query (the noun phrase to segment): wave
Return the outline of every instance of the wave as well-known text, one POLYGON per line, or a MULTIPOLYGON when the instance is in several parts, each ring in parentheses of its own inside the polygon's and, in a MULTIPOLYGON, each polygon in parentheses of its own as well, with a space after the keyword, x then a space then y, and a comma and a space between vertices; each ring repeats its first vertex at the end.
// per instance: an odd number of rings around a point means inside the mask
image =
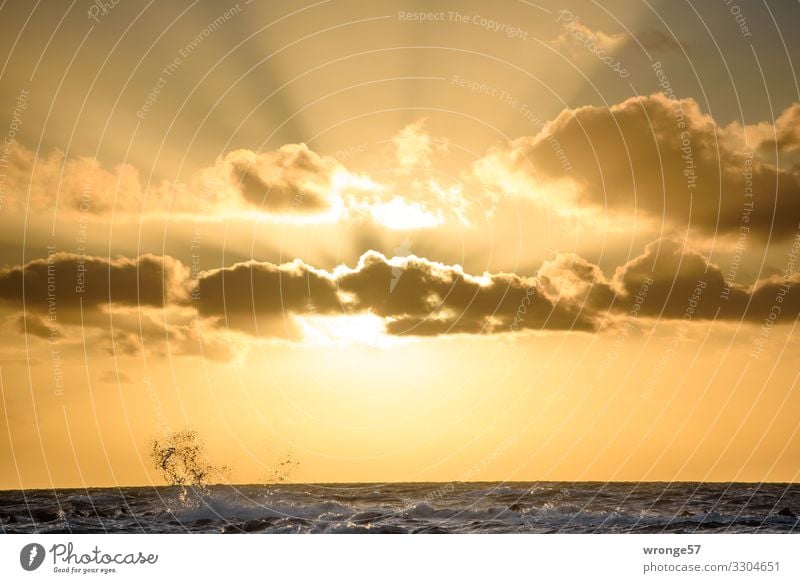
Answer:
POLYGON ((393 484, 349 486, 345 485, 213 486, 186 490, 177 487, 21 492, 0 492, 0 524, 2 532, 404 532, 408 533, 493 532, 800 532, 800 521, 795 514, 800 507, 800 487, 792 485, 735 486, 669 485, 640 487, 620 484, 591 486, 553 483, 539 484, 393 484))

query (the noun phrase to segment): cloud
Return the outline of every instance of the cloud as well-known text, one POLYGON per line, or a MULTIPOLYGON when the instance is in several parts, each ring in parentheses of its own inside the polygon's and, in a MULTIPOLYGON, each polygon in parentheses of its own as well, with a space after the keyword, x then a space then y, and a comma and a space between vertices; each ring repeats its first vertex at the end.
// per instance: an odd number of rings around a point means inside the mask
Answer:
MULTIPOLYGON (((24 265, 0 270, 0 309, 15 316, 19 327, 24 326, 28 334, 67 345, 84 341, 82 332, 72 333, 68 329, 84 328, 88 345, 113 354, 136 355, 147 349, 163 355, 165 342, 172 341, 175 353, 191 353, 190 341, 198 339, 191 322, 191 310, 188 314, 181 314, 187 301, 189 270, 178 261, 168 256, 142 255, 135 259, 121 257, 112 259, 59 252, 51 254, 48 258, 32 260, 24 265)), ((218 341, 209 335, 207 341, 211 346, 218 341)))
POLYGON ((425 131, 424 127, 426 120, 423 118, 402 128, 391 140, 394 150, 395 157, 399 166, 406 169, 423 168, 430 168, 432 164, 431 156, 437 151, 447 151, 446 145, 442 144, 436 145, 432 137, 425 131))
POLYGON ((332 276, 324 271, 314 269, 297 260, 291 263, 279 265, 263 262, 250 261, 223 268, 206 271, 200 274, 192 295, 193 303, 202 317, 215 319, 221 327, 238 329, 253 335, 296 338, 299 334, 296 324, 285 316, 289 314, 309 313, 328 314, 335 313, 340 304, 332 276))
MULTIPOLYGON (((782 112, 775 124, 776 132, 776 145, 778 149, 788 152, 794 152, 800 149, 800 103, 796 103, 791 106, 782 112)), ((760 147, 764 147, 763 143, 760 147)))
POLYGON ((600 312, 607 309, 612 305, 617 292, 612 282, 608 281, 600 268, 580 256, 571 253, 558 255, 552 259, 544 262, 537 272, 537 278, 546 294, 550 298, 554 301, 568 301, 574 305, 578 305, 594 311, 600 312))
POLYGON ((257 153, 250 150, 238 150, 228 153, 222 160, 222 172, 226 173, 229 183, 247 203, 267 212, 285 213, 289 212, 316 213, 329 209, 333 204, 332 200, 334 175, 342 167, 334 158, 321 156, 312 151, 304 144, 288 144, 273 152, 257 153))
POLYGON ((67 157, 62 150, 56 149, 47 154, 40 154, 14 141, 9 148, 9 162, 3 186, 6 204, 17 212, 46 210, 73 218, 77 215, 84 219, 109 219, 112 214, 123 220, 140 219, 172 213, 194 214, 225 210, 245 205, 238 197, 219 187, 219 183, 211 180, 213 168, 206 169, 190 179, 188 184, 171 182, 165 180, 143 185, 137 168, 130 164, 119 164, 109 169, 97 158, 90 156, 67 157))
POLYGON ((4 185, 8 202, 17 208, 56 209, 65 213, 73 212, 90 217, 108 218, 113 210, 118 216, 131 215, 143 218, 152 215, 225 213, 250 211, 254 208, 266 213, 318 213, 328 210, 336 200, 335 177, 345 169, 333 158, 321 156, 313 152, 304 144, 288 144, 275 151, 260 153, 242 149, 230 152, 217 161, 216 165, 201 169, 185 183, 162 181, 142 186, 138 170, 130 164, 120 164, 109 170, 96 158, 85 156, 67 158, 61 150, 55 150, 47 155, 40 155, 15 142, 10 147, 10 160, 4 185))
POLYGON ((596 51, 611 52, 623 46, 629 38, 626 33, 617 33, 609 34, 599 30, 593 30, 579 21, 580 19, 567 10, 562 10, 559 15, 558 22, 563 22, 563 29, 557 38, 550 43, 557 48, 569 50, 574 53, 581 51, 585 51, 587 47, 593 47, 596 51))
POLYGON ((116 370, 104 370, 98 378, 98 382, 115 385, 120 384, 133 384, 133 380, 126 373, 116 370))
POLYGON ((503 273, 475 276, 464 273, 460 266, 446 265, 414 256, 388 259, 377 252, 368 252, 362 256, 355 269, 340 273, 337 278, 338 288, 353 298, 356 309, 367 309, 390 320, 390 332, 423 335, 445 333, 505 332, 516 329, 588 330, 593 328, 592 321, 581 314, 570 305, 551 301, 535 278, 503 273), (393 273, 397 276, 390 292, 393 273))
MULTIPOLYGON (((671 100, 662 93, 647 97, 633 98, 607 108, 590 106, 563 111, 536 136, 519 138, 504 149, 494 149, 474 166, 475 175, 490 188, 510 195, 535 197, 543 191, 560 212, 585 212, 586 208, 605 208, 616 214, 632 216, 641 211, 654 220, 665 219, 669 227, 691 227, 707 235, 735 233, 745 231, 763 239, 771 235, 778 238, 789 237, 797 231, 800 214, 800 177, 796 170, 783 169, 737 147, 728 130, 723 131, 692 99, 671 100)), ((793 147, 793 139, 787 128, 781 136, 786 148, 793 147)))
POLYGON ((792 323, 800 314, 800 274, 794 272, 796 258, 800 249, 800 239, 796 240, 790 253, 791 263, 783 274, 762 279, 749 286, 727 282, 721 269, 696 251, 686 248, 683 243, 667 239, 648 244, 642 254, 616 270, 613 283, 623 291, 619 309, 628 309, 635 295, 646 285, 646 292, 641 307, 640 315, 669 319, 682 319, 762 322, 768 319, 774 322, 792 323))
POLYGON ((160 306, 181 301, 186 295, 185 283, 189 270, 178 261, 168 256, 142 255, 135 259, 121 257, 112 259, 61 252, 57 252, 46 258, 33 260, 22 266, 0 269, 0 300, 15 309, 21 310, 24 304, 26 311, 44 315, 52 315, 59 319, 78 312, 81 307, 88 311, 102 305, 115 304, 126 306, 160 306))
POLYGON ((41 338, 47 339, 54 338, 58 338, 63 335, 56 325, 52 328, 45 323, 40 317, 28 314, 29 315, 19 315, 16 321, 17 327, 17 331, 22 334, 27 334, 41 338))
MULTIPOLYGON (((244 220, 304 223, 357 223, 365 220, 394 230, 433 229, 451 221, 468 227, 490 215, 504 199, 516 203, 518 198, 535 201, 581 225, 617 229, 628 226, 633 217, 652 230, 663 220, 668 233, 690 226, 701 237, 745 231, 760 239, 789 237, 798 227, 795 217, 800 217, 800 167, 789 164, 800 148, 800 103, 787 108, 775 121, 746 125, 732 123, 722 128, 692 99, 671 99, 660 93, 624 101, 607 108, 590 106, 564 110, 535 135, 520 138, 490 150, 463 174, 463 183, 406 172, 410 168, 426 170, 442 147, 426 132, 424 119, 403 127, 392 140, 390 146, 399 166, 383 183, 348 169, 334 158, 314 152, 306 144, 288 144, 271 151, 232 150, 182 183, 141 184, 138 170, 124 163, 109 169, 92 157, 68 158, 60 150, 42 157, 14 142, 5 187, 9 206, 24 210, 30 193, 31 209, 51 208, 58 199, 59 213, 73 212, 109 219, 113 210, 120 219, 174 216, 178 220, 238 218, 244 220), (600 222, 598 209, 607 209, 600 222)), ((616 34, 597 40, 610 46, 619 41, 616 34)))
POLYGON ((84 326, 88 326, 97 331, 96 339, 92 340, 92 344, 110 355, 138 356, 143 354, 181 356, 199 356, 216 362, 228 362, 240 356, 246 349, 241 339, 214 324, 197 318, 196 312, 182 303, 157 308, 144 307, 136 308, 109 307, 107 312, 100 318, 91 318, 88 322, 84 319, 84 326))
POLYGON ((616 268, 612 277, 607 279, 597 266, 574 254, 562 254, 544 263, 535 276, 551 301, 567 301, 588 316, 593 314, 596 321, 602 320, 604 315, 622 315, 636 312, 637 316, 662 320, 697 321, 712 320, 761 324, 768 319, 773 324, 794 322, 800 315, 800 273, 795 273, 800 257, 800 236, 797 236, 787 256, 787 265, 783 273, 758 280, 751 285, 740 284, 727 280, 722 270, 699 252, 674 239, 663 239, 649 243, 642 253, 616 268))
POLYGON ((784 153, 797 152, 800 148, 800 103, 794 103, 782 112, 773 125, 767 124, 759 124, 755 126, 761 130, 760 135, 756 136, 757 146, 766 156, 774 155, 775 150, 784 153))
POLYGON ((627 44, 631 45, 635 43, 640 45, 649 51, 675 51, 687 48, 685 44, 660 30, 645 30, 635 34, 635 42, 631 36, 631 41, 627 44))
POLYGON ((196 312, 188 303, 192 288, 189 270, 180 261, 168 256, 142 255, 135 259, 121 258, 112 259, 56 252, 46 259, 33 260, 23 265, 0 270, 0 313, 6 313, 13 317, 18 331, 67 346, 85 343, 92 348, 120 356, 135 356, 143 354, 200 355, 211 360, 229 361, 242 353, 242 343, 212 323, 197 319, 196 312))
POLYGON ((779 163, 788 159, 790 155, 800 151, 800 103, 794 103, 787 108, 775 119, 774 123, 765 121, 744 125, 739 121, 734 121, 721 129, 722 138, 725 143, 741 151, 754 151, 762 158, 768 160, 776 160, 776 155, 779 163))
POLYGON ((278 266, 269 263, 249 262, 202 273, 195 298, 202 316, 215 318, 221 325, 233 326, 252 334, 294 337, 299 332, 291 320, 292 315, 317 314, 321 315, 371 313, 386 319, 388 332, 395 334, 430 335, 449 333, 501 332, 516 329, 592 329, 592 322, 571 307, 551 301, 534 279, 510 274, 471 276, 457 266, 449 266, 413 256, 389 259, 377 252, 371 251, 364 254, 354 268, 340 267, 331 272, 315 269, 299 261, 278 266))
MULTIPOLYGON (((174 220, 220 219, 231 218, 296 223, 314 222, 325 223, 369 220, 393 230, 406 230, 435 227, 443 222, 443 210, 464 205, 447 205, 439 194, 416 186, 403 195, 394 192, 393 185, 382 184, 365 175, 350 171, 332 157, 318 154, 303 144, 287 144, 274 151, 259 152, 243 149, 232 151, 219 158, 213 166, 203 168, 184 182, 161 181, 142 187, 137 169, 125 163, 107 171, 97 159, 90 157, 66 158, 59 149, 43 157, 14 142, 10 148, 10 163, 2 186, 8 206, 19 213, 29 210, 58 210, 58 216, 85 221, 93 219, 108 220, 113 216, 122 221, 170 218, 174 220)), ((400 149, 407 163, 414 147, 413 124, 406 128, 400 149)), ((423 132, 416 138, 430 140, 423 132)))
POLYGON ((550 43, 555 47, 564 50, 568 50, 574 54, 579 54, 587 49, 601 56, 604 53, 610 53, 626 47, 644 48, 645 50, 658 51, 676 50, 682 47, 681 43, 661 30, 645 30, 637 32, 632 35, 628 32, 608 33, 598 29, 592 29, 581 22, 579 17, 566 9, 560 11, 557 22, 562 23, 563 29, 557 38, 550 43))
POLYGON ((29 205, 36 208, 56 208, 79 211, 91 215, 108 213, 115 205, 120 209, 128 209, 132 212, 142 212, 143 194, 137 169, 129 164, 120 164, 108 170, 94 157, 85 156, 66 158, 62 150, 57 149, 42 156, 14 141, 10 146, 8 167, 6 173, 4 189, 8 194, 7 199, 10 204, 22 209, 29 205))
MULTIPOLYGON (((629 301, 639 290, 646 289, 640 315, 670 319, 682 319, 686 314, 691 306, 691 317, 695 319, 729 318, 740 319, 747 301, 748 291, 744 286, 736 285, 728 286, 720 269, 706 260, 700 253, 687 248, 679 241, 667 239, 648 244, 643 254, 633 259, 615 271, 614 282, 620 286, 629 301), (726 288, 728 298, 723 300, 723 292, 726 288), (694 296, 696 305, 688 303, 694 296), (717 314, 724 307, 724 312, 717 314)), ((620 309, 628 309, 631 303, 622 301, 620 309)))
POLYGON ((323 322, 339 335, 334 319, 360 317, 364 330, 376 335, 383 328, 389 335, 422 336, 511 333, 525 330, 594 331, 602 327, 608 316, 625 315, 635 308, 640 317, 670 320, 707 320, 788 323, 800 316, 800 275, 794 273, 800 250, 800 236, 793 243, 785 271, 749 285, 727 282, 720 268, 680 242, 666 238, 647 245, 642 254, 619 266, 609 279, 598 266, 575 254, 556 255, 532 274, 496 273, 468 274, 458 265, 449 265, 412 255, 389 258, 375 251, 365 252, 354 267, 341 265, 331 270, 317 269, 299 260, 279 265, 254 260, 202 272, 193 280, 184 266, 174 258, 145 255, 135 259, 82 257, 61 253, 0 271, 0 299, 4 310, 32 335, 48 339, 51 325, 58 326, 59 342, 70 342, 68 327, 82 326, 93 333, 90 345, 113 354, 136 355, 146 351, 159 354, 196 355, 226 362, 247 350, 247 336, 303 342, 311 324, 323 322), (86 288, 79 294, 69 276, 78 272, 78 265, 86 265, 86 288), (25 282, 25 318, 21 299, 25 282), (83 300, 82 319, 77 310, 83 300))

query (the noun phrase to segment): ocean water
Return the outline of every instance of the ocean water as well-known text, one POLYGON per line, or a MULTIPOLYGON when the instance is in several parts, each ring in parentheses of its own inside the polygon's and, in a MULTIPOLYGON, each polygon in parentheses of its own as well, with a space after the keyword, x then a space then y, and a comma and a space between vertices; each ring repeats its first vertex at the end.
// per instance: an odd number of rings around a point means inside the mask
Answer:
POLYGON ((0 491, 0 528, 3 533, 102 533, 106 532, 181 533, 189 532, 222 533, 262 532, 269 533, 718 533, 800 533, 800 484, 602 483, 537 482, 533 483, 436 483, 212 486, 201 490, 184 491, 174 486, 77 490, 0 491))

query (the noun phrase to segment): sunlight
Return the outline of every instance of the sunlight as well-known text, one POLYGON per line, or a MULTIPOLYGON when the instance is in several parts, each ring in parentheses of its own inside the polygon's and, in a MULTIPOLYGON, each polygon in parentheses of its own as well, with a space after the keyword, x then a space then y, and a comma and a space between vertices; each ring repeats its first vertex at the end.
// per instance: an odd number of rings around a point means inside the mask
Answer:
POLYGON ((356 315, 318 316, 309 316, 297 317, 306 343, 328 346, 335 345, 342 346, 355 345, 364 345, 376 348, 384 348, 396 345, 400 342, 399 338, 386 334, 386 328, 384 320, 375 314, 360 314, 356 315))
POLYGON ((418 203, 408 202, 397 196, 388 201, 374 204, 370 209, 372 217, 383 226, 393 230, 406 230, 436 227, 444 222, 440 214, 434 214, 427 211, 418 203))

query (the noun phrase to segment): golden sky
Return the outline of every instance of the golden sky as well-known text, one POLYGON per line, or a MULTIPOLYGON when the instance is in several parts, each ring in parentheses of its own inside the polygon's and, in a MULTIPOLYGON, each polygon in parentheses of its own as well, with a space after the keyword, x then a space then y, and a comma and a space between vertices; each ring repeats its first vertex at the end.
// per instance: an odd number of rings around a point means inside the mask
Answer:
POLYGON ((796 5, 652 1, 554 2, 243 1, 232 3, 182 0, 168 3, 4 3, 0 8, 0 384, 0 489, 160 484, 148 460, 149 442, 167 432, 192 426, 203 437, 211 462, 229 465, 232 482, 260 482, 286 454, 299 462, 290 480, 304 482, 498 480, 640 480, 797 481, 800 453, 796 324, 800 309, 800 90, 793 62, 800 52, 796 5))

